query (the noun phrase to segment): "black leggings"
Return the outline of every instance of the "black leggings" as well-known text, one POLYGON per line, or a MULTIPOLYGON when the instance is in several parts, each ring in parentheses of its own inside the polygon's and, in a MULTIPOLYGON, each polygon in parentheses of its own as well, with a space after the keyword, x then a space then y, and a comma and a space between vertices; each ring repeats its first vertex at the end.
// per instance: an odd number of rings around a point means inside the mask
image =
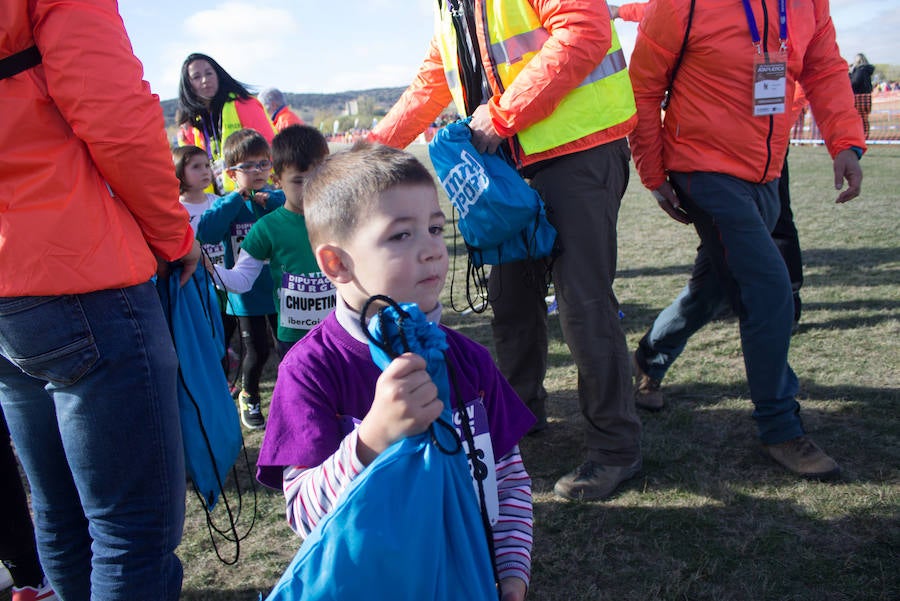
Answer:
POLYGON ((241 339, 241 382, 243 391, 252 396, 259 396, 259 381, 266 362, 269 356, 272 338, 270 331, 274 334, 277 330, 276 314, 258 316, 238 316, 241 339))
POLYGON ((28 507, 24 487, 13 451, 6 423, 4 417, 0 431, 0 497, 0 559, 8 568, 16 586, 40 586, 43 576, 36 549, 32 519, 28 507))

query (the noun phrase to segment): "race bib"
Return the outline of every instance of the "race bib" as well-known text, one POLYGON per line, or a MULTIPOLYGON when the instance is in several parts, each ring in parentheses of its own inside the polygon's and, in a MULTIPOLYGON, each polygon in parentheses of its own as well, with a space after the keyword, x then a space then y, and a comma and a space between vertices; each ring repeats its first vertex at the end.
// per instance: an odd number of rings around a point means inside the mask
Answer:
POLYGON ((204 253, 214 265, 224 265, 225 245, 221 242, 211 244, 202 243, 202 248, 204 253))
POLYGON ((238 255, 242 242, 253 225, 252 221, 245 223, 233 223, 231 226, 231 233, 230 238, 232 253, 235 263, 237 260, 238 255))
POLYGON ((453 421, 462 442, 465 451, 469 459, 469 466, 476 498, 478 498, 478 486, 476 478, 483 478, 483 486, 485 498, 485 505, 491 525, 495 524, 499 517, 499 504, 496 467, 487 415, 482 398, 478 397, 466 405, 466 409, 475 447, 474 456, 471 452, 461 424, 459 411, 453 411, 453 421))
POLYGON ((280 300, 279 320, 282 327, 295 329, 308 330, 317 325, 336 307, 336 292, 331 282, 320 272, 300 274, 283 273, 281 287, 279 292, 280 300))

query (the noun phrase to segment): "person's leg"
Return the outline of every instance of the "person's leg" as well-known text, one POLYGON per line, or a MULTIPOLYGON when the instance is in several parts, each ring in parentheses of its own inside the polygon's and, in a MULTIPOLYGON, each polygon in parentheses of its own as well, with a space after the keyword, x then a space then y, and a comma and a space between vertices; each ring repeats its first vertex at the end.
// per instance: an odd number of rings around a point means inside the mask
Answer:
POLYGON ((488 296, 493 312, 491 324, 499 369, 515 391, 537 418, 533 432, 546 428, 547 421, 546 404, 547 395, 543 382, 547 370, 548 322, 545 298, 547 289, 546 278, 546 264, 542 261, 521 261, 492 267, 488 280, 488 296))
POLYGON ((553 263, 553 276, 563 332, 578 370, 578 392, 580 408, 585 419, 585 440, 588 460, 602 466, 635 467, 640 463, 640 422, 636 414, 632 397, 630 357, 618 314, 619 305, 613 290, 617 256, 616 226, 619 207, 628 182, 630 153, 625 139, 557 159, 535 173, 530 183, 541 195, 547 207, 548 218, 558 232, 562 253, 553 263))
POLYGON ((129 288, 71 296, 0 300, 0 400, 14 441, 31 486, 37 540, 43 567, 60 596, 68 601, 109 600, 176 600, 180 594, 182 567, 174 552, 182 536, 186 479, 176 391, 177 361, 155 288, 149 283, 129 288))
POLYGON ((37 553, 33 525, 23 484, 13 450, 5 419, 0 421, 0 492, 0 514, 3 518, 0 522, 0 559, 9 571, 16 587, 30 586, 36 588, 41 586, 44 576, 37 553))
POLYGON ((244 354, 241 366, 242 372, 242 389, 238 396, 242 423, 249 429, 259 429, 265 427, 265 418, 262 412, 259 385, 262 372, 269 355, 270 345, 270 336, 267 316, 263 315, 256 316, 242 316, 238 317, 244 354))
POLYGON ((712 267, 719 275, 720 281, 732 281, 737 288, 739 304, 736 308, 740 322, 741 341, 751 398, 755 406, 754 415, 762 442, 767 445, 787 441, 803 435, 796 395, 799 382, 787 362, 793 311, 790 282, 785 264, 770 234, 780 210, 776 181, 761 186, 723 175, 706 173, 672 173, 670 177, 683 204, 693 219, 712 267))
POLYGON ((803 283, 803 276, 802 257, 797 229, 794 222, 790 201, 789 170, 786 155, 778 187, 778 193, 780 205, 780 212, 774 228, 771 234, 788 270, 792 289, 793 309, 793 321, 795 325, 799 322, 802 310, 802 304, 799 292, 803 283))

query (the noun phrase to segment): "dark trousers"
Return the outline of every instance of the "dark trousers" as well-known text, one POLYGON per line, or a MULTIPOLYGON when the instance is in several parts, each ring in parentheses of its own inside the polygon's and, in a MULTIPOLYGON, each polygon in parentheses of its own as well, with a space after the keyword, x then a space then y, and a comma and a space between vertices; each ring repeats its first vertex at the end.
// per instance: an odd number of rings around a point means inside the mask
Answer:
MULTIPOLYGON (((631 381, 630 355, 618 316, 619 305, 612 288, 616 269, 617 251, 616 224, 621 201, 628 183, 630 151, 624 139, 546 162, 529 172, 531 186, 539 192, 547 208, 548 219, 557 230, 562 252, 553 263, 552 272, 562 329, 578 371, 578 398, 585 425, 587 458, 612 467, 632 464, 640 455, 640 423, 634 408, 631 381)), ((534 261, 494 266, 489 279, 489 295, 494 315, 492 327, 499 369, 539 419, 546 418, 544 379, 547 366, 546 262, 534 261)))
POLYGON ((788 162, 786 153, 782 172, 778 187, 780 206, 780 214, 771 235, 785 263, 790 277, 793 296, 794 310, 794 322, 799 321, 801 315, 802 305, 799 293, 803 283, 802 257, 799 242, 798 232, 794 223, 790 202, 789 173, 788 162))
POLYGON ((29 510, 23 483, 19 473, 6 422, 4 417, 0 426, 0 492, 0 554, 0 558, 10 571, 16 586, 39 586, 43 578, 43 574, 38 558, 32 520, 29 510))

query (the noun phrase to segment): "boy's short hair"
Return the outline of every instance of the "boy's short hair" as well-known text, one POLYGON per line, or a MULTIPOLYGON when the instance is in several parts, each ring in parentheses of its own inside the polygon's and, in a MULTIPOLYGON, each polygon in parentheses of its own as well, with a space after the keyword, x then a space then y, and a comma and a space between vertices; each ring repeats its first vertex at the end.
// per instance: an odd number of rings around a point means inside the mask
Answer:
POLYGON ((232 168, 249 158, 263 155, 267 156, 271 156, 271 150, 267 141, 260 133, 253 129, 245 128, 237 131, 228 136, 223 145, 223 154, 226 168, 232 168))
POLYGON ((275 173, 280 175, 286 167, 292 167, 302 172, 308 170, 322 160, 329 152, 327 140, 318 129, 307 125, 292 125, 279 132, 274 138, 272 144, 272 159, 275 173))
POLYGON ((189 160, 195 156, 202 155, 206 158, 208 158, 206 151, 196 146, 190 145, 177 147, 172 150, 172 155, 175 168, 175 174, 179 181, 179 191, 183 193, 186 191, 184 180, 184 174, 185 168, 189 160))
POLYGON ((361 219, 380 194, 391 188, 402 185, 428 185, 435 188, 434 179, 426 167, 411 154, 384 145, 359 142, 348 150, 328 155, 303 184, 304 214, 310 241, 313 247, 330 240, 343 241, 354 233, 361 219))

